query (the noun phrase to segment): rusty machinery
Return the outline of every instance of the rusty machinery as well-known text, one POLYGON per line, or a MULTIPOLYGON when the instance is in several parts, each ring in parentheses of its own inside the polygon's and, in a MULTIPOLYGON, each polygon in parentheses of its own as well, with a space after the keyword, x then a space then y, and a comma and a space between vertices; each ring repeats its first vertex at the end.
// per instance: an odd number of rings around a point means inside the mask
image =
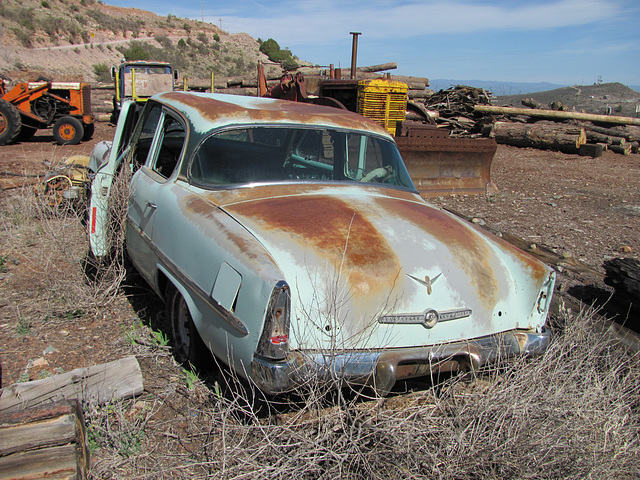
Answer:
POLYGON ((59 144, 75 144, 91 138, 94 132, 94 116, 91 112, 91 88, 89 84, 78 82, 53 82, 42 77, 35 81, 19 83, 8 91, 4 82, 10 80, 6 77, 0 76, 0 145, 5 145, 12 142, 29 140, 37 130, 52 127, 54 137, 59 144))
POLYGON ((447 129, 437 128, 434 121, 420 105, 407 100, 408 87, 406 83, 394 81, 389 78, 362 80, 356 79, 356 55, 358 32, 352 32, 353 40, 351 79, 342 79, 341 70, 331 68, 329 77, 311 76, 306 78, 300 73, 285 73, 278 82, 268 90, 262 63, 258 63, 258 95, 331 106, 356 112, 377 122, 393 135, 414 183, 423 197, 431 197, 455 194, 484 194, 491 183, 490 167, 497 148, 495 140, 487 138, 464 138, 452 137, 447 129), (417 115, 423 121, 406 121, 406 111, 417 115))

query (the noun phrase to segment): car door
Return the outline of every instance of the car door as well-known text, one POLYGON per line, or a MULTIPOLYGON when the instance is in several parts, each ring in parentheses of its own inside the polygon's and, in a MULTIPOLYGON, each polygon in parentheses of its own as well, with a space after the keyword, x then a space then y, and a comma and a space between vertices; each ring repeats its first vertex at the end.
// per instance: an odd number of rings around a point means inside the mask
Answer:
POLYGON ((91 250, 95 257, 99 258, 108 255, 113 247, 112 242, 117 241, 119 237, 116 233, 117 225, 113 225, 116 207, 113 202, 118 203, 121 199, 115 199, 111 196, 114 185, 114 181, 121 171, 122 160, 127 157, 127 150, 129 146, 129 140, 134 130, 139 114, 139 106, 133 102, 129 101, 123 103, 113 140, 112 142, 99 142, 91 155, 90 167, 95 173, 95 177, 92 182, 89 212, 89 235, 91 250))
POLYGON ((135 172, 131 178, 127 228, 127 249, 130 257, 137 269, 151 285, 155 285, 155 276, 158 260, 158 249, 153 240, 153 233, 156 217, 166 212, 158 208, 164 197, 170 195, 170 190, 184 147, 186 132, 183 122, 159 104, 150 103, 145 111, 141 120, 141 125, 133 139, 130 153, 135 172))

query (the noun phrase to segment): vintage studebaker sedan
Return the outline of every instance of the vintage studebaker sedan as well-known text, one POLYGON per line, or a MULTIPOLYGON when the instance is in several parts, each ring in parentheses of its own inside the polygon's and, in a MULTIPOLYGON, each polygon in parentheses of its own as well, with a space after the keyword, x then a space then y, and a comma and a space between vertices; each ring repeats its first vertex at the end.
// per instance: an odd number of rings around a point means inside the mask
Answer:
POLYGON ((204 345, 235 372, 269 394, 289 391, 311 379, 372 385, 378 392, 387 393, 397 380, 423 376, 442 370, 474 369, 499 359, 544 353, 550 338, 545 323, 555 282, 553 270, 496 237, 425 202, 417 192, 392 139, 383 128, 359 115, 333 108, 277 100, 226 95, 170 92, 151 97, 141 114, 131 102, 123 107, 113 143, 100 143, 90 158, 97 172, 92 187, 89 228, 92 250, 97 257, 108 254, 107 230, 109 197, 114 176, 124 164, 131 170, 125 247, 134 265, 167 305, 169 328, 177 359, 187 361, 200 354, 196 345, 204 345))

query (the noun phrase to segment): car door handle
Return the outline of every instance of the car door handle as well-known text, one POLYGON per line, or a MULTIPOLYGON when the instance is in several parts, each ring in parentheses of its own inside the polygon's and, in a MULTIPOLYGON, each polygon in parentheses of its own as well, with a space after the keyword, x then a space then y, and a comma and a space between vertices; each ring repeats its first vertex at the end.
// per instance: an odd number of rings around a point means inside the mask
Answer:
POLYGON ((146 201, 145 203, 147 207, 148 207, 155 210, 157 208, 157 204, 155 203, 149 202, 151 201, 146 201))

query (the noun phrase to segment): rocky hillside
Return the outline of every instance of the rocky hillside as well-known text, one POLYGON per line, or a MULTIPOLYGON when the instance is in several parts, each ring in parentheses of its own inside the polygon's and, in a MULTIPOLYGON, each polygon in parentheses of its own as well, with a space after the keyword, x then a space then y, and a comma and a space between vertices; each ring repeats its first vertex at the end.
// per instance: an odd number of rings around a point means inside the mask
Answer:
POLYGON ((179 18, 172 15, 164 17, 143 10, 111 6, 95 0, 1 0, 0 5, 0 73, 15 81, 33 79, 41 74, 59 81, 79 80, 92 82, 108 79, 109 67, 118 63, 125 56, 145 56, 149 59, 170 61, 180 70, 180 74, 191 79, 209 79, 212 72, 218 76, 255 75, 258 60, 268 61, 267 57, 259 51, 260 43, 245 33, 230 34, 209 23, 179 18))

